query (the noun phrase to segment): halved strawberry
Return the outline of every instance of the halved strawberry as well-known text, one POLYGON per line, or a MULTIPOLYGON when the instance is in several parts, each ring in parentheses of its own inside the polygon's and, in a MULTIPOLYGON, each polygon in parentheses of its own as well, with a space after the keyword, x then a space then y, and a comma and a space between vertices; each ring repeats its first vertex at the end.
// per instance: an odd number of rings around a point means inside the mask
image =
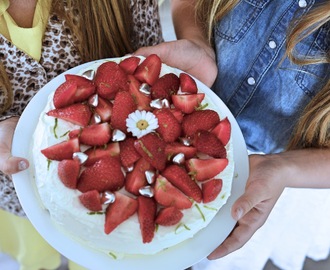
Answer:
POLYGON ((203 203, 208 203, 214 201, 222 190, 223 183, 222 179, 213 179, 211 180, 206 182, 202 184, 203 203))
POLYGON ((175 108, 179 109, 184 113, 189 114, 193 112, 201 106, 201 102, 202 102, 205 96, 205 94, 203 93, 199 93, 195 94, 180 94, 172 95, 172 101, 175 107, 175 108))
POLYGON ((110 127, 108 123, 105 122, 100 124, 95 124, 87 126, 81 129, 71 131, 69 134, 70 139, 71 138, 75 136, 77 136, 78 137, 81 144, 85 144, 91 146, 101 146, 106 144, 110 141, 111 135, 111 131, 110 127))
POLYGON ((66 81, 60 85, 54 92, 53 101, 55 108, 59 109, 70 105, 74 103, 75 99, 74 98, 78 87, 76 82, 72 81, 66 81))
POLYGON ((88 105, 79 103, 77 103, 66 107, 57 109, 54 109, 46 113, 49 116, 59 118, 80 126, 87 126, 90 120, 92 113, 88 105))
POLYGON ((114 157, 118 157, 119 160, 119 155, 120 151, 119 144, 118 142, 114 142, 109 144, 104 147, 96 148, 90 148, 85 151, 85 154, 88 155, 88 158, 84 165, 87 166, 89 166, 93 164, 97 161, 105 157, 109 156, 114 157))
POLYGON ((74 102, 81 102, 86 101, 89 97, 95 93, 96 89, 96 87, 92 81, 84 77, 77 75, 70 74, 66 74, 65 77, 67 82, 74 82, 77 84, 77 88, 76 92, 74 96, 74 102))
POLYGON ((153 170, 153 167, 144 158, 140 158, 136 163, 133 170, 126 175, 125 187, 126 191, 127 191, 135 195, 139 195, 139 189, 144 186, 148 184, 146 177, 145 172, 153 170))
MULTIPOLYGON (((154 187, 155 192, 154 197, 157 202, 161 205, 165 207, 169 207, 173 206, 179 209, 187 209, 191 208, 192 204, 192 201, 183 193, 177 188, 170 183, 166 178, 161 175, 158 175, 154 187)), ((192 181, 191 178, 190 181, 192 181)))
POLYGON ((144 82, 152 86, 157 80, 159 77, 161 69, 161 64, 162 66, 161 59, 156 54, 152 54, 147 57, 143 61, 137 68, 134 74, 134 75, 140 82, 144 82))
POLYGON ((181 190, 184 194, 193 199, 197 202, 201 202, 202 200, 202 193, 200 188, 195 181, 192 180, 185 169, 177 165, 173 164, 174 165, 169 165, 162 173, 163 176, 176 187, 181 190))
POLYGON ((182 153, 183 153, 186 159, 189 159, 195 156, 197 152, 197 150, 195 147, 191 146, 186 146, 178 142, 172 142, 174 143, 167 144, 165 148, 165 153, 168 158, 169 159, 177 154, 182 153))
POLYGON ((99 66, 96 72, 95 79, 94 79, 97 89, 97 93, 102 97, 106 99, 113 99, 117 93, 117 92, 122 91, 128 91, 127 79, 127 75, 123 69, 116 63, 111 61, 109 61, 104 63, 99 66))
POLYGON ((66 159, 72 159, 73 153, 78 152, 80 151, 79 140, 76 138, 65 141, 64 141, 41 150, 41 152, 47 159, 60 161, 66 159))
POLYGON ((80 166, 79 161, 70 159, 66 159, 68 160, 63 160, 59 162, 58 167, 58 175, 62 183, 67 187, 71 189, 76 189, 78 179, 80 171, 80 166))
POLYGON ((186 167, 189 172, 190 175, 196 180, 202 182, 215 177, 216 176, 225 169, 228 164, 228 159, 224 158, 218 159, 207 159, 203 160, 201 159, 193 158, 186 161, 186 167))
POLYGON ((151 95, 152 99, 166 99, 170 101, 173 94, 176 94, 179 89, 180 85, 180 81, 178 77, 178 76, 173 73, 167 73, 158 79, 151 88, 151 95))
POLYGON ((170 110, 171 112, 178 121, 180 123, 182 123, 183 117, 184 115, 182 111, 176 108, 170 108, 170 110))
POLYGON ((231 134, 231 125, 227 117, 222 120, 221 120, 219 124, 213 128, 211 132, 216 135, 223 145, 226 145, 228 142, 230 138, 231 134))
POLYGON ((127 118, 130 113, 134 112, 137 108, 136 104, 131 94, 127 91, 121 91, 116 94, 114 102, 113 110, 112 111, 111 124, 114 129, 118 129, 122 131, 123 132, 127 132, 126 121, 127 118))
POLYGON ((150 111, 151 109, 150 104, 151 100, 150 96, 148 96, 140 91, 139 89, 141 85, 141 84, 134 76, 130 75, 128 75, 128 79, 129 89, 130 94, 132 95, 135 102, 138 110, 143 110, 150 111))
POLYGON ((154 167, 159 170, 163 170, 165 167, 167 159, 165 153, 165 149, 166 143, 155 133, 149 133, 136 140, 134 145, 138 153, 144 158, 154 167))
POLYGON ((135 71, 140 62, 140 58, 139 58, 135 56, 131 56, 127 58, 126 58, 119 63, 119 65, 127 74, 132 75, 135 71))
POLYGON ((124 186, 124 176, 122 171, 120 162, 116 158, 108 156, 97 161, 92 165, 86 168, 82 172, 79 178, 77 189, 82 192, 86 192, 90 190, 98 190, 99 192, 108 191, 115 191, 119 189, 124 186))
POLYGON ((185 93, 196 94, 197 94, 198 90, 197 85, 194 79, 189 75, 185 73, 180 73, 179 80, 180 78, 180 83, 181 91, 185 93))
POLYGON ((107 207, 106 211, 105 224, 104 230, 106 234, 109 234, 114 230, 122 223, 132 216, 132 215, 136 213, 138 206, 138 204, 137 200, 120 193, 119 192, 115 192, 115 201, 107 207))
POLYGON ((141 196, 140 195, 137 199, 138 203, 138 219, 140 224, 140 228, 142 236, 142 239, 143 243, 150 243, 153 239, 156 226, 155 223, 155 219, 156 215, 157 205, 154 199, 141 196))
POLYGON ((96 190, 93 190, 83 193, 78 197, 83 206, 87 208, 88 210, 93 211, 101 211, 102 209, 101 198, 100 193, 96 190))
POLYGON ((217 138, 217 136, 212 133, 208 131, 202 130, 199 131, 198 130, 194 136, 194 138, 193 143, 197 150, 198 151, 213 157, 218 158, 225 158, 227 154, 224 146, 221 141, 217 138))
POLYGON ((164 226, 171 226, 175 225, 179 223, 183 216, 183 213, 178 209, 174 207, 167 207, 169 208, 165 208, 161 209, 157 215, 155 222, 156 224, 164 226))
POLYGON ((192 113, 188 115, 185 115, 182 122, 182 127, 184 135, 189 136, 193 136, 197 131, 202 130, 210 130, 216 126, 220 121, 220 120, 219 116, 217 112, 209 109, 204 109, 206 110, 199 110, 192 113))
POLYGON ((156 110, 155 109, 154 114, 158 120, 158 126, 159 126, 156 130, 162 137, 165 142, 173 142, 178 139, 181 133, 181 126, 180 124, 170 110, 171 109, 164 108, 162 109, 156 110))
POLYGON ((98 104, 94 109, 94 110, 101 118, 102 122, 106 122, 110 121, 110 120, 112 113, 113 104, 107 100, 100 97, 98 97, 98 104))
POLYGON ((136 150, 134 146, 135 139, 130 137, 131 138, 126 138, 126 140, 119 142, 120 150, 120 157, 121 163, 124 167, 128 167, 132 166, 135 162, 141 158, 141 156, 136 150))

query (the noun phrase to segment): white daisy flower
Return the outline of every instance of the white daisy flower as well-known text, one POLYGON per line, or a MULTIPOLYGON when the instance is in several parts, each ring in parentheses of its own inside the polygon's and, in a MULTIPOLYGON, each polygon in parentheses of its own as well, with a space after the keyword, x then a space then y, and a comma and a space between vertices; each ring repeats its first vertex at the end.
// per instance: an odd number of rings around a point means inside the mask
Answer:
POLYGON ((132 133, 132 134, 138 138, 139 138, 153 131, 158 128, 158 120, 153 113, 149 112, 143 110, 143 111, 136 110, 136 111, 130 114, 126 120, 127 131, 132 133))

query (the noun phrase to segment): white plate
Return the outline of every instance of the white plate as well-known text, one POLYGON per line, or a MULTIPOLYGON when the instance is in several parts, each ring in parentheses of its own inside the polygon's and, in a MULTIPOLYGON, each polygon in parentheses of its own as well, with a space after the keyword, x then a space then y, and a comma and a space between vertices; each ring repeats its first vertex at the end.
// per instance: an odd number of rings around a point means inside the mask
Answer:
MULTIPOLYGON (((245 142, 239 127, 235 119, 226 106, 210 89, 196 79, 199 88, 207 94, 211 99, 229 119, 232 127, 235 169, 231 195, 226 203, 207 227, 196 234, 193 238, 189 239, 184 242, 154 255, 146 256, 135 256, 118 260, 115 260, 103 253, 88 248, 75 241, 60 231, 52 221, 48 212, 43 207, 36 189, 33 170, 31 169, 13 175, 13 180, 17 194, 24 210, 29 219, 35 228, 48 243, 69 259, 89 269, 123 269, 146 270, 150 269, 165 270, 181 270, 187 268, 203 259, 209 254, 226 238, 233 228, 235 223, 231 216, 230 211, 234 201, 243 193, 248 175, 248 157, 245 142)), ((71 69, 57 77, 47 84, 38 92, 25 109, 18 123, 13 139, 12 155, 29 158, 30 145, 32 136, 38 121, 39 116, 47 102, 48 95, 58 87, 58 85, 64 82, 64 74, 68 73, 72 74, 76 74, 82 69, 88 67, 92 63, 87 63, 71 69)))

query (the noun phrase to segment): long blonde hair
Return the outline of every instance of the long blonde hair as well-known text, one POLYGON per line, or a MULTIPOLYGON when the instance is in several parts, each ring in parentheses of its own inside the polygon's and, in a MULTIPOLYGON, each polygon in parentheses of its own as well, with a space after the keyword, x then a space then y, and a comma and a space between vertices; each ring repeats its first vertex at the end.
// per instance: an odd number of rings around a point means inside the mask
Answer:
MULTIPOLYGON (((72 33, 75 38, 77 48, 84 62, 111 57, 118 57, 133 52, 135 48, 133 43, 134 39, 132 16, 130 9, 130 0, 87 0, 83 1, 79 0, 53 0, 51 9, 56 15, 65 20, 72 33)), ((11 86, 9 80, 2 63, 0 61, 0 87, 3 91, 5 95, 5 103, 3 107, 0 107, 0 113, 2 113, 10 107, 13 101, 13 95, 11 86)))
MULTIPOLYGON (((318 148, 325 147, 330 147, 330 79, 323 88, 311 101, 305 108, 296 126, 292 137, 288 145, 287 149, 292 149, 312 147, 318 148)), ((286 46, 286 56, 294 63, 300 65, 324 63, 330 63, 330 53, 329 51, 322 55, 318 55, 311 59, 300 58, 295 52, 295 48, 298 43, 309 35, 316 31, 326 23, 330 21, 330 1, 314 8, 304 16, 292 22, 288 34, 286 46)), ((196 14, 197 18, 203 27, 209 41, 211 45, 214 25, 237 4, 240 0, 196 0, 196 14)))

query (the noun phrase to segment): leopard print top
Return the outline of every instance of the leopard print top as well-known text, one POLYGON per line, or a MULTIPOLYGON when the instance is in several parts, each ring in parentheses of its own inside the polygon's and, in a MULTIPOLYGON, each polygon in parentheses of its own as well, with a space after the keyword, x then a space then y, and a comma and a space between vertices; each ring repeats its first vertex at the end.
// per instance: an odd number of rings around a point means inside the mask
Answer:
MULTIPOLYGON (((39 63, 19 49, 7 39, 0 35, 0 60, 3 64, 6 70, 14 92, 14 101, 11 107, 4 113, 0 117, 0 121, 13 116, 19 116, 32 98, 45 84, 58 75, 67 70, 82 63, 82 60, 77 51, 73 43, 74 40, 64 22, 59 20, 56 15, 52 15, 49 19, 44 38, 41 59, 39 63)), ((154 45, 163 41, 162 36, 158 11, 158 0, 140 0, 142 1, 131 0, 131 8, 133 16, 134 28, 134 32, 137 33, 134 43, 137 47, 154 45)), ((0 170, 0 208, 20 216, 26 216, 18 200, 13 184, 8 175, 4 175, 0 170)), ((4 89, 0 89, 0 107, 3 106, 6 97, 4 89)))

